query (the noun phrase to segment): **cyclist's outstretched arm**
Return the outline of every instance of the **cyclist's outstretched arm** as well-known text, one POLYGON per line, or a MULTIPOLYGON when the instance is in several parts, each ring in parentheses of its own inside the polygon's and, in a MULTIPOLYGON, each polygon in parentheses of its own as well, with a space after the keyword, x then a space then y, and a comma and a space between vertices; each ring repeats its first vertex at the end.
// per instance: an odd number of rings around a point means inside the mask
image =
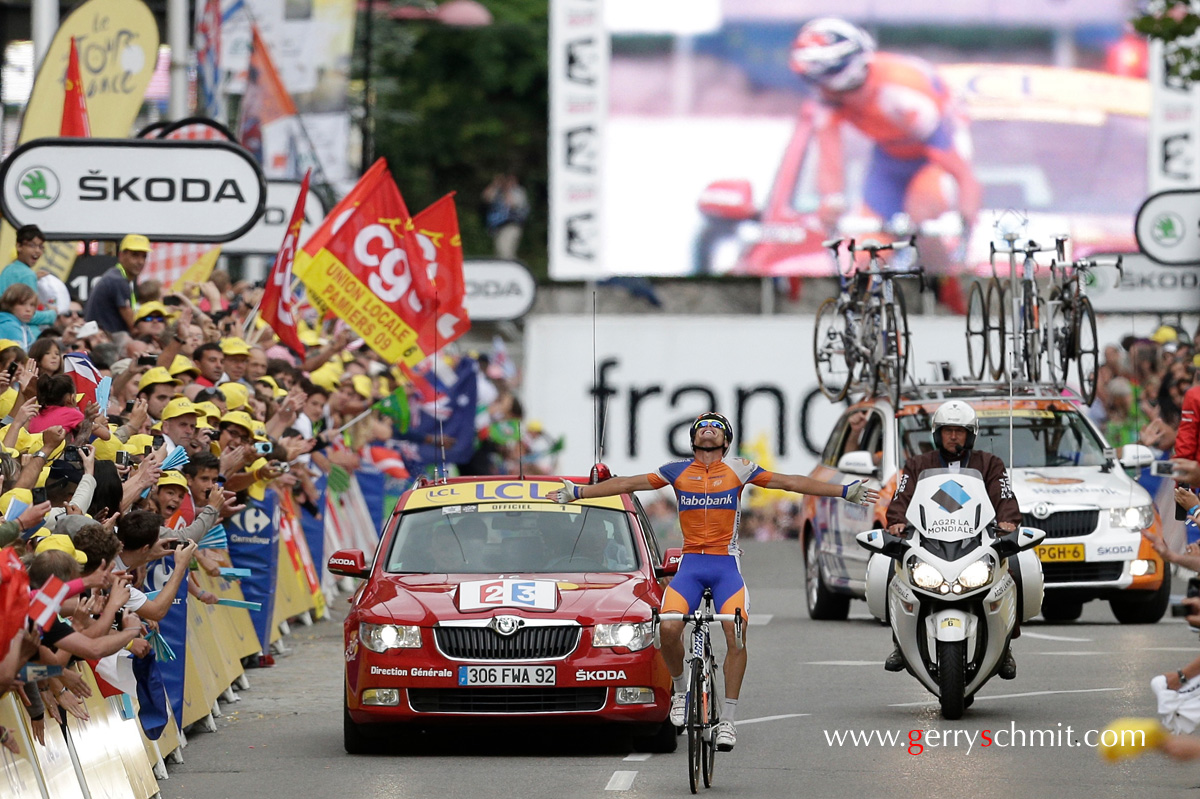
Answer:
POLYGON ((654 490, 655 486, 651 482, 649 474, 625 477, 614 477, 597 484, 577 485, 564 480, 564 487, 548 495, 550 499, 564 504, 576 499, 605 497, 645 490, 654 490))
POLYGON ((846 485, 821 481, 802 475, 792 475, 772 472, 770 479, 762 486, 769 489, 778 489, 815 496, 838 497, 857 504, 872 504, 878 499, 878 492, 868 488, 859 480, 846 485))

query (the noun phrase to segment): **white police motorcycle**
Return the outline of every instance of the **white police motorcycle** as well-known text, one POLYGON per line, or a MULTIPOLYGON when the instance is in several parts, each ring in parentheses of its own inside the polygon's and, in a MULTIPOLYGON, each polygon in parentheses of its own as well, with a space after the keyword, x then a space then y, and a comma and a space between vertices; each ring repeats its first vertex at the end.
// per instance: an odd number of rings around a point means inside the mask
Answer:
POLYGON ((1040 613, 1044 585, 1040 563, 1032 550, 1045 536, 1044 530, 1022 527, 1009 533, 992 524, 996 516, 981 475, 976 469, 922 471, 906 516, 909 526, 907 539, 876 529, 858 534, 858 544, 875 553, 868 562, 866 599, 872 614, 890 625, 911 673, 939 699, 944 719, 959 719, 976 693, 999 669, 1019 612, 1025 621, 1040 613), (1004 563, 1011 557, 1012 569, 1004 563))

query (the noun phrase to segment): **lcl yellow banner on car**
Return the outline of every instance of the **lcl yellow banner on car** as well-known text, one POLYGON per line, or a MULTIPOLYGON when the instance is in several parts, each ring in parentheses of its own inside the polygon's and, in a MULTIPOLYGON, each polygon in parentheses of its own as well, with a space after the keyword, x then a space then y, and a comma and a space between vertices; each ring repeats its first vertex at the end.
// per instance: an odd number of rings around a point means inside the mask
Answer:
MULTIPOLYGON (((160 39, 153 14, 142 0, 89 0, 72 12, 61 24, 38 72, 22 121, 18 144, 41 138, 59 136, 65 94, 64 79, 69 57, 71 39, 75 37, 87 102, 90 132, 93 137, 125 138, 130 135, 156 64, 160 39)), ((0 255, 7 256, 15 245, 15 231, 6 222, 0 232, 0 255)), ((130 231, 112 231, 116 238, 130 231)))
MULTIPOLYGON (((414 489, 404 507, 405 511, 420 508, 446 506, 471 505, 478 503, 546 501, 550 493, 562 487, 561 482, 507 481, 482 481, 478 482, 438 485, 414 489)), ((604 507, 620 510, 624 508, 620 496, 579 500, 566 507, 577 506, 604 507)))

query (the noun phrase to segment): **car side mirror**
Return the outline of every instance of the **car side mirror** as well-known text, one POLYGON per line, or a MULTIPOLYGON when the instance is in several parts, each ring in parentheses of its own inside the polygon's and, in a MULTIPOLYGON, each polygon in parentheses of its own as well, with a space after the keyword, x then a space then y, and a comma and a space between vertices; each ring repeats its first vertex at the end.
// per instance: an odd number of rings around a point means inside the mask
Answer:
POLYGON ((1148 466, 1155 461, 1155 454, 1149 447, 1139 444, 1129 444, 1121 447, 1119 459, 1122 467, 1127 469, 1140 468, 1148 466))
POLYGON ((753 200, 753 191, 749 180, 739 179, 718 181, 708 184, 701 193, 699 200, 699 209, 705 216, 736 221, 744 221, 756 218, 757 212, 753 200))
POLYGON ((677 573, 683 554, 682 548, 669 548, 665 551, 662 566, 655 570, 655 576, 660 579, 667 576, 672 576, 677 573))
POLYGON ((355 578, 365 578, 369 576, 371 570, 366 566, 365 555, 361 550, 353 549, 335 551, 327 560, 327 567, 330 572, 337 575, 355 578))
POLYGON ((843 473, 857 476, 870 477, 877 475, 879 470, 875 464, 873 454, 864 450, 856 450, 844 453, 838 460, 836 468, 843 473))

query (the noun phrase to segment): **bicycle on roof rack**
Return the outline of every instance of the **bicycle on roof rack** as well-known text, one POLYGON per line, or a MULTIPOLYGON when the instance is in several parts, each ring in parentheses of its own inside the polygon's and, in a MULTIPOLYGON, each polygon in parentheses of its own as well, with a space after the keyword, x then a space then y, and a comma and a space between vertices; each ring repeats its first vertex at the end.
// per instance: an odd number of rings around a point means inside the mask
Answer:
POLYGON ((1052 261, 1050 288, 1047 304, 1049 310, 1045 332, 1048 371, 1051 383, 1057 388, 1063 388, 1072 362, 1075 362, 1081 398, 1084 404, 1090 405, 1095 399, 1097 370, 1099 359, 1095 314, 1085 288, 1092 270, 1102 266, 1115 266, 1119 275, 1115 285, 1119 285, 1123 275, 1123 257, 1117 255, 1114 261, 1101 261, 1097 259, 1079 259, 1070 264, 1052 261))
POLYGON ((852 386, 861 386, 873 396, 885 385, 893 402, 898 402, 908 368, 910 337, 904 296, 895 289, 894 280, 901 277, 918 277, 924 279, 920 265, 904 269, 889 268, 879 253, 915 248, 915 236, 885 244, 869 240, 859 244, 850 239, 846 249, 850 256, 850 268, 844 272, 840 266, 840 251, 845 239, 833 239, 823 244, 831 250, 839 280, 839 295, 824 300, 817 313, 814 332, 814 360, 820 389, 833 402, 842 400, 852 386), (868 261, 864 269, 855 269, 854 262, 859 251, 867 253, 868 261))

